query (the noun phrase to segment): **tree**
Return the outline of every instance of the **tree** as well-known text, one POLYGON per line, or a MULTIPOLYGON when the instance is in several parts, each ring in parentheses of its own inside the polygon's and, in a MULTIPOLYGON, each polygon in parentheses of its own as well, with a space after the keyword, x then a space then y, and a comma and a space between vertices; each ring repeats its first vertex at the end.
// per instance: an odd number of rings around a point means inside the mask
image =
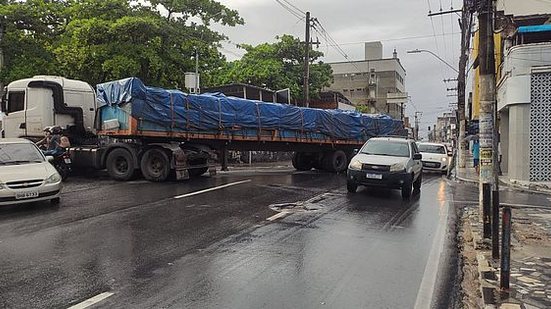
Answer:
POLYGON ((194 70, 195 63, 192 58, 197 50, 201 55, 201 67, 208 71, 223 65, 225 58, 218 51, 219 42, 226 37, 207 27, 214 22, 232 26, 244 23, 237 11, 231 10, 214 0, 153 0, 146 2, 127 0, 28 0, 24 2, 13 0, 5 0, 6 4, 0 7, 0 16, 5 19, 6 34, 0 45, 6 58, 5 67, 0 74, 0 81, 6 82, 38 74, 54 74, 86 81, 92 85, 109 80, 135 76, 140 78, 148 85, 183 88, 185 72, 194 70), (192 17, 199 18, 202 24, 189 21, 192 17))
MULTIPOLYGON (((275 38, 279 41, 273 43, 264 43, 256 46, 246 45, 240 46, 247 52, 241 59, 228 63, 219 70, 209 75, 208 83, 213 85, 239 82, 248 83, 259 86, 264 85, 272 89, 279 89, 290 88, 292 97, 299 98, 303 97, 303 88, 304 46, 299 39, 289 35, 285 35, 275 38)), ((329 85, 332 80, 332 70, 330 66, 318 60, 324 53, 313 50, 309 52, 311 56, 310 75, 310 90, 313 98, 318 97, 320 89, 329 85)))

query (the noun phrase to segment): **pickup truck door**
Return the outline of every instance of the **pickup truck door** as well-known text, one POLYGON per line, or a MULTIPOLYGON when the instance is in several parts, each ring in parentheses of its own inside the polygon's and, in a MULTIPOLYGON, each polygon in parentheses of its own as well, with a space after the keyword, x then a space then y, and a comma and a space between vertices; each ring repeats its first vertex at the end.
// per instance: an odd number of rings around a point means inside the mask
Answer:
MULTIPOLYGON (((414 169, 414 173, 418 174, 419 173, 422 171, 422 161, 420 160, 413 160, 414 164, 413 169, 414 169)), ((412 143, 412 150, 413 154, 418 154, 420 153, 416 144, 417 143, 412 143)))

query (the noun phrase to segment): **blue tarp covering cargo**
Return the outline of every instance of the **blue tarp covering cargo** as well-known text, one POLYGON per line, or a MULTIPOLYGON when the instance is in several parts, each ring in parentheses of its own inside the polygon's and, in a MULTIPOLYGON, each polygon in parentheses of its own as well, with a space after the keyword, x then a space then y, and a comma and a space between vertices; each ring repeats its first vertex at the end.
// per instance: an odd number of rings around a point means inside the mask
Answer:
POLYGON ((197 132, 208 133, 229 132, 243 134, 265 130, 278 130, 279 134, 292 136, 298 132, 303 136, 307 134, 308 138, 356 140, 365 140, 373 136, 399 134, 403 131, 402 122, 385 115, 370 115, 351 111, 304 108, 283 104, 269 103, 226 96, 220 93, 210 93, 197 95, 184 93, 177 90, 168 90, 145 86, 138 78, 128 78, 97 85, 97 98, 101 121, 118 120, 122 130, 128 123, 128 114, 138 120, 138 130, 170 132, 197 132))

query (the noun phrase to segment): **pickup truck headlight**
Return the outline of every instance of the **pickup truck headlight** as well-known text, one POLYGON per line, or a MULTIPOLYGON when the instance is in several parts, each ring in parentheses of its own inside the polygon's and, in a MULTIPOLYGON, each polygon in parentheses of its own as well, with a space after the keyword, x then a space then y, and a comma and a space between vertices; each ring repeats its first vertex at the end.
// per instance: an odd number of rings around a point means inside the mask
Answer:
POLYGON ((46 185, 47 184, 50 184, 57 183, 61 181, 61 177, 58 173, 54 173, 45 180, 46 185))
POLYGON ((405 165, 402 163, 396 163, 398 164, 394 164, 390 166, 390 172, 397 172, 405 170, 405 165))
POLYGON ((357 160, 353 160, 349 165, 349 169, 356 170, 361 170, 362 168, 362 164, 361 162, 357 160))

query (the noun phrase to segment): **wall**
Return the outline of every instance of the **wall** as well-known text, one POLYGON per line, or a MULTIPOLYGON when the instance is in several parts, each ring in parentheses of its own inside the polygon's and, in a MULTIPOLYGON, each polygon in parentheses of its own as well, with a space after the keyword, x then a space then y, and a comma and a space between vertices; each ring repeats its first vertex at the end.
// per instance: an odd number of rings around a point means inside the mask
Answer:
POLYGON ((513 180, 518 180, 529 181, 529 167, 530 131, 530 104, 519 104, 509 106, 509 144, 513 147, 509 147, 508 152, 509 161, 508 168, 508 177, 513 180))
POLYGON ((551 13, 551 2, 544 0, 498 0, 496 4, 497 10, 506 12, 504 14, 511 14, 520 16, 523 15, 541 14, 546 13, 551 13))
POLYGON ((501 169, 504 174, 507 174, 509 169, 509 129, 509 111, 507 110, 499 113, 500 119, 499 125, 500 135, 500 148, 499 152, 501 155, 501 169))

